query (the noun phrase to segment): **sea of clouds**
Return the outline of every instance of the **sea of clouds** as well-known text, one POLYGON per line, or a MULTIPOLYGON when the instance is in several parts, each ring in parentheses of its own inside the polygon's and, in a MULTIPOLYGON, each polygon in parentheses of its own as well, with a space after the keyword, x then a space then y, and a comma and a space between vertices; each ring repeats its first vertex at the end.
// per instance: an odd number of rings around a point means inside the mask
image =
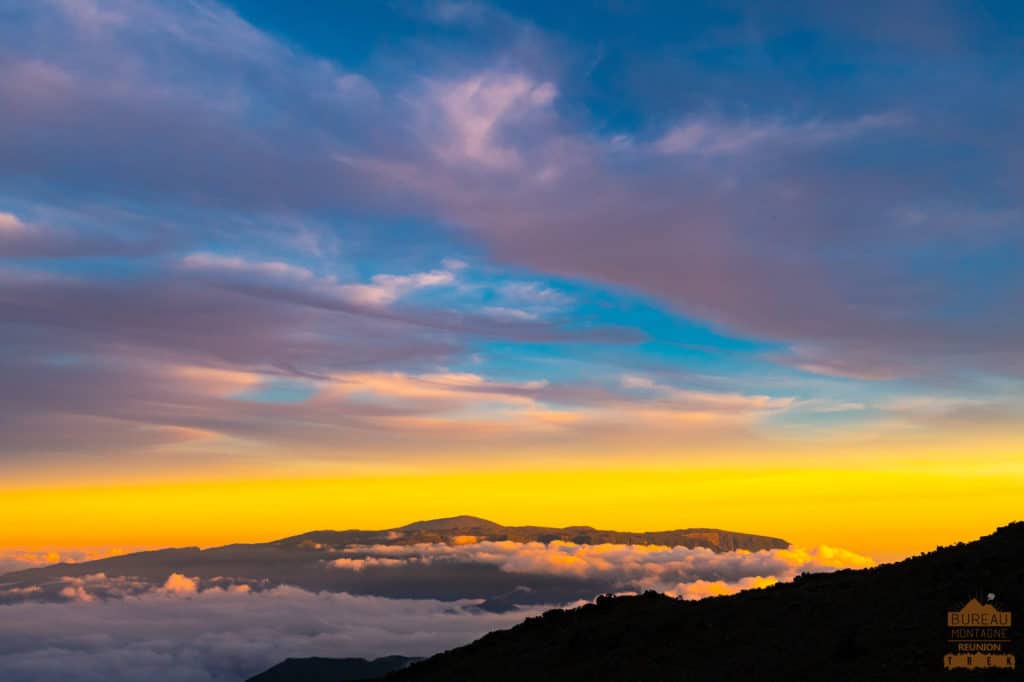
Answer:
POLYGON ((156 680, 163 682, 239 682, 291 656, 374 657, 395 653, 424 656, 471 641, 491 630, 509 627, 544 608, 497 614, 476 609, 473 600, 446 602, 430 600, 401 600, 344 594, 314 593, 289 586, 251 593, 239 588, 197 590, 194 582, 184 576, 172 575, 165 586, 140 595, 101 599, 90 596, 90 583, 96 586, 105 579, 97 576, 79 581, 77 598, 64 604, 28 602, 0 607, 0 680, 7 682, 41 682, 45 681, 106 682, 156 680))
MULTIPOLYGON (((230 576, 207 582, 172 572, 161 585, 127 576, 96 574, 62 577, 55 588, 20 585, 13 587, 0 576, 0 596, 20 598, 0 607, 0 680, 7 682, 88 682, 157 679, 167 682, 237 682, 291 656, 373 657, 392 654, 425 656, 469 642, 490 631, 510 627, 549 608, 574 604, 532 604, 499 613, 481 607, 483 600, 471 596, 453 601, 409 599, 310 591, 287 585, 257 590, 230 576)), ((330 571, 436 570, 439 565, 485 564, 522 578, 525 593, 533 576, 558 576, 598 582, 620 593, 655 589, 687 600, 768 586, 803 573, 871 566, 871 558, 828 546, 717 553, 704 548, 616 545, 581 545, 563 542, 539 543, 489 542, 466 536, 454 544, 381 545, 348 547, 324 563, 330 571)), ((45 554, 27 558, 22 552, 19 563, 45 563, 45 554)))
POLYGON ((478 541, 470 536, 463 536, 454 544, 430 544, 355 546, 342 551, 343 556, 331 562, 334 567, 343 570, 362 571, 368 568, 425 565, 440 563, 468 563, 497 565, 505 572, 529 575, 550 575, 602 580, 620 592, 653 589, 686 599, 729 594, 752 587, 762 587, 790 580, 801 573, 820 572, 846 568, 864 568, 874 564, 870 558, 842 549, 823 545, 810 549, 798 547, 758 551, 717 552, 701 547, 608 544, 586 545, 558 541, 521 543, 506 541, 478 541))

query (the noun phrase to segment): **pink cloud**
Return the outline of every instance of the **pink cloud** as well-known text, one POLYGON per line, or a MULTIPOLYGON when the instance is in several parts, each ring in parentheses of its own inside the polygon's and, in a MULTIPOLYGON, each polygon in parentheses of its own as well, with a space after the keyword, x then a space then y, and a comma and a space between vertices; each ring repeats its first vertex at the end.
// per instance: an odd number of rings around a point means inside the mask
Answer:
POLYGON ((450 163, 471 163, 495 170, 513 170, 522 163, 519 151, 513 146, 503 142, 501 136, 503 127, 549 107, 557 94, 557 88, 551 82, 539 82, 522 73, 485 72, 457 81, 436 83, 431 87, 429 96, 423 104, 428 109, 422 113, 425 118, 434 119, 438 110, 447 124, 447 130, 442 132, 439 141, 434 144, 434 150, 438 157, 450 163))

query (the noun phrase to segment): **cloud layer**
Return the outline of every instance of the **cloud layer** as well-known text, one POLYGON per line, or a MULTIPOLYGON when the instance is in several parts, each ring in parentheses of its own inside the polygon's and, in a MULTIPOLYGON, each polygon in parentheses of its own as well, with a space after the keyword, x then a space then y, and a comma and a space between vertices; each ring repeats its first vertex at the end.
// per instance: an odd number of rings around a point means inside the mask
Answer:
MULTIPOLYGON (((556 541, 550 543, 478 542, 471 536, 459 536, 450 544, 355 546, 332 552, 337 558, 324 560, 328 571, 376 574, 399 582, 410 571, 425 575, 451 575, 454 582, 443 587, 447 594, 464 583, 465 597, 440 601, 432 599, 400 599, 324 591, 313 592, 286 585, 268 588, 251 575, 204 580, 173 572, 160 582, 94 572, 60 579, 44 586, 0 587, 0 676, 13 682, 161 679, 171 682, 202 682, 245 678, 289 656, 378 656, 392 654, 422 656, 463 644, 493 629, 509 627, 552 606, 572 604, 571 596, 548 605, 538 604, 529 596, 540 578, 571 580, 601 592, 637 592, 654 588, 685 599, 730 594, 742 589, 767 587, 802 573, 871 566, 870 558, 830 547, 718 553, 702 548, 619 545, 581 545, 556 541), (516 577, 520 584, 503 598, 506 603, 499 613, 481 599, 468 598, 479 582, 466 580, 468 566, 491 566, 516 577)), ((562 584, 563 594, 575 593, 562 584)))
POLYGON ((491 630, 509 627, 541 609, 497 614, 477 610, 471 601, 398 600, 324 593, 315 594, 287 586, 259 593, 212 589, 197 593, 187 587, 193 584, 181 575, 168 580, 169 588, 117 599, 78 599, 66 604, 24 603, 0 608, 0 677, 10 682, 42 682, 64 680, 79 682, 156 679, 172 682, 238 682, 291 656, 372 657, 397 653, 423 656, 470 641, 491 630))
POLYGON ((753 552, 744 551, 716 552, 706 548, 669 547, 653 545, 584 545, 560 541, 527 543, 483 541, 468 536, 456 538, 454 544, 385 545, 347 548, 341 552, 344 556, 331 562, 336 569, 359 572, 373 566, 390 567, 405 565, 428 566, 437 562, 491 564, 508 573, 530 575, 550 575, 600 581, 616 591, 642 591, 651 589, 686 598, 698 598, 715 594, 730 594, 739 590, 788 581, 800 574, 874 566, 870 558, 839 548, 825 546, 809 549, 794 547, 753 552))

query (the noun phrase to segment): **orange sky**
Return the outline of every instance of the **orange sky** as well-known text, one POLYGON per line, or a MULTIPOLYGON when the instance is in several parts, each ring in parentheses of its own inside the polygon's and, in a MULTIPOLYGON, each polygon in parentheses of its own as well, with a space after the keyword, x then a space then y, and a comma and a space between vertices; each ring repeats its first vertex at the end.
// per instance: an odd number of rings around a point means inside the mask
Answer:
POLYGON ((387 528, 419 519, 469 513, 507 524, 569 525, 580 524, 619 530, 650 530, 702 526, 780 536, 800 545, 831 544, 886 560, 932 549, 937 545, 972 539, 1020 516, 1019 500, 1024 499, 1024 467, 1011 464, 973 468, 936 464, 926 468, 844 468, 774 467, 746 470, 706 467, 643 469, 544 469, 471 473, 426 473, 234 480, 220 480, 8 488, 0 494, 0 516, 17 520, 0 528, 0 546, 33 549, 110 546, 153 547, 268 540, 317 528, 387 528))

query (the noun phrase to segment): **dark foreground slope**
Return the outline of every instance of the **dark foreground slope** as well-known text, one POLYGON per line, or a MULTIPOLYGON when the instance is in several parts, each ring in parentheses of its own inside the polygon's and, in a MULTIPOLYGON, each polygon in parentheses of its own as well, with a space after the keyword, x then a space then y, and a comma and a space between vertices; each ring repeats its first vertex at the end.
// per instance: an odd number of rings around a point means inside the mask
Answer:
POLYGON ((389 656, 372 660, 360 658, 290 658, 251 678, 246 682, 341 682, 373 679, 405 667, 418 659, 399 656, 389 656))
POLYGON ((944 671, 942 664, 947 648, 946 611, 960 609, 970 598, 995 593, 995 605, 1014 614, 1011 651, 1024 663, 1024 639, 1020 623, 1024 616, 1024 523, 1015 523, 975 542, 961 544, 874 569, 803 576, 791 584, 688 603, 653 593, 633 597, 603 598, 579 609, 551 611, 507 631, 492 633, 467 646, 440 654, 387 677, 394 681, 500 681, 507 680, 615 681, 840 680, 971 680, 1024 679, 1024 671, 944 671))

